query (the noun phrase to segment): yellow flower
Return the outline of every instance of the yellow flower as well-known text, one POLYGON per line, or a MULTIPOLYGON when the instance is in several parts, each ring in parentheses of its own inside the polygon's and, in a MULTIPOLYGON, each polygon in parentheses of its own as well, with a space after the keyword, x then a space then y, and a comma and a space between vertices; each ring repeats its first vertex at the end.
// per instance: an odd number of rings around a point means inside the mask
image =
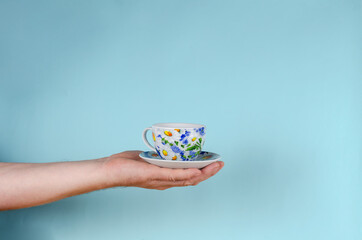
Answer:
POLYGON ((177 158, 177 156, 175 156, 171 159, 174 160, 178 159, 177 158))
POLYGON ((163 150, 162 152, 164 155, 165 156, 169 155, 168 154, 167 151, 163 150))
POLYGON ((194 141, 198 138, 195 137, 191 139, 193 140, 191 141, 194 141))
POLYGON ((152 133, 153 139, 155 142, 156 140, 154 133, 152 133))
POLYGON ((165 131, 165 133, 164 131, 165 135, 170 136, 172 136, 172 133, 169 131, 165 131))
POLYGON ((175 131, 180 132, 180 129, 174 129, 175 131))

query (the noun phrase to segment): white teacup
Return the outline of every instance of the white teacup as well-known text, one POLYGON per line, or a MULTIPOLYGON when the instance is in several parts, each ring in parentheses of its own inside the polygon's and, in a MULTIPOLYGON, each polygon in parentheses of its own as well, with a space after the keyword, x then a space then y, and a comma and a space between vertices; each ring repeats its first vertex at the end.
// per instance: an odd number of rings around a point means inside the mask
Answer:
POLYGON ((145 143, 151 150, 156 151, 161 158, 166 160, 185 161, 191 161, 196 159, 200 152, 204 143, 205 139, 205 125, 198 124, 180 123, 158 123, 160 124, 155 124, 151 127, 147 128, 143 131, 143 139, 145 143), (148 130, 152 130, 152 134, 154 142, 154 147, 149 143, 147 139, 146 134, 148 130))

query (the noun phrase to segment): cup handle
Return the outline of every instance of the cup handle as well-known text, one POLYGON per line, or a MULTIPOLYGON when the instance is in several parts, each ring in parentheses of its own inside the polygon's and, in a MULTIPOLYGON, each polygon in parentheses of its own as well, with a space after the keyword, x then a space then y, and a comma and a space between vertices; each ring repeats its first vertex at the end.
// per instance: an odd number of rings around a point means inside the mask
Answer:
POLYGON ((151 150, 156 151, 154 147, 151 145, 147 139, 147 136, 146 135, 148 130, 152 130, 152 128, 148 127, 149 128, 145 128, 143 132, 143 135, 142 135, 144 143, 148 146, 151 150))

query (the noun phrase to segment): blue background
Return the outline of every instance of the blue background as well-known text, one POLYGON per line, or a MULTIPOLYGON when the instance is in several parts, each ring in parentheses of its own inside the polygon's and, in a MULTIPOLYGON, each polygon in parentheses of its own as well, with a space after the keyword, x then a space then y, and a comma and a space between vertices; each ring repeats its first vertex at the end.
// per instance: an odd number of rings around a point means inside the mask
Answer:
POLYGON ((180 122, 203 123, 208 127, 204 149, 222 154, 226 167, 216 176, 198 186, 158 191, 133 188, 118 188, 99 191, 32 208, 0 213, 0 239, 88 239, 294 239, 362 239, 361 209, 362 83, 362 26, 361 1, 351 0, 269 1, 265 0, 239 1, 14 1, 1 0, 0 6, 0 160, 11 162, 33 162, 66 161, 96 158, 131 149, 147 150, 141 138, 142 129, 158 122, 180 122))

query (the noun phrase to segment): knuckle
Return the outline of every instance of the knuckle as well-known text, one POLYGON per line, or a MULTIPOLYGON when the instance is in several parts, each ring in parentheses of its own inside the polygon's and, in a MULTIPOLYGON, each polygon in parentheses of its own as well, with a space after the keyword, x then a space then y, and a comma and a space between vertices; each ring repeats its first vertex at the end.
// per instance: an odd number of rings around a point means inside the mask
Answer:
POLYGON ((126 156, 132 153, 131 151, 124 151, 118 154, 122 155, 126 155, 126 156))
POLYGON ((195 175, 191 172, 190 172, 187 174, 187 178, 191 178, 195 175))
POLYGON ((190 178, 194 176, 195 175, 193 171, 188 171, 186 175, 189 179, 190 178))
POLYGON ((174 176, 173 175, 169 175, 168 178, 169 181, 171 181, 175 182, 176 180, 174 176))

